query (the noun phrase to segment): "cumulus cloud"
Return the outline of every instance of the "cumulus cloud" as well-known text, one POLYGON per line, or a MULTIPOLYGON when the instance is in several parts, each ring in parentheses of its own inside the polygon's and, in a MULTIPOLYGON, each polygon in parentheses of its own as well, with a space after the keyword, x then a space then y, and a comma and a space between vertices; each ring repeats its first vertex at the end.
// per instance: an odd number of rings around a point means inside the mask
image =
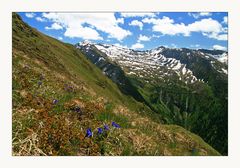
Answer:
POLYGON ((171 19, 168 17, 164 16, 162 19, 150 18, 146 18, 142 20, 144 23, 153 24, 152 30, 156 32, 160 32, 164 35, 171 35, 182 34, 186 36, 189 35, 189 31, 187 30, 185 25, 183 23, 179 24, 175 24, 173 19, 171 19))
POLYGON ((214 32, 212 33, 202 33, 203 35, 213 39, 225 41, 229 40, 228 39, 228 35, 226 34, 219 34, 214 32))
POLYGON ((134 44, 130 47, 133 49, 140 49, 144 48, 144 45, 140 43, 135 43, 137 44, 134 44))
POLYGON ((227 34, 225 34, 226 31, 218 21, 214 20, 211 18, 206 19, 202 19, 198 21, 196 21, 187 25, 183 23, 174 23, 174 20, 169 18, 165 16, 161 19, 151 18, 146 18, 142 20, 144 23, 153 24, 152 30, 156 32, 160 32, 164 35, 180 35, 189 36, 193 32, 199 32, 203 34, 205 36, 219 40, 227 40, 227 34))
POLYGON ((63 39, 60 35, 58 38, 59 40, 63 40, 63 39))
POLYGON ((45 29, 48 30, 52 29, 56 30, 60 30, 64 28, 59 24, 57 23, 53 23, 50 27, 46 26, 45 29))
POLYGON ((140 34, 138 38, 138 42, 145 41, 150 41, 151 38, 144 35, 140 34))
POLYGON ((131 26, 137 26, 141 29, 139 30, 142 30, 143 24, 143 23, 137 20, 132 20, 134 21, 130 21, 132 22, 128 24, 131 26))
POLYGON ((126 30, 122 28, 117 24, 122 23, 123 23, 124 19, 116 19, 114 15, 114 13, 43 13, 43 17, 48 19, 63 26, 66 30, 67 31, 63 34, 66 36, 71 37, 77 37, 86 38, 94 40, 98 39, 102 39, 97 31, 101 31, 105 33, 107 33, 109 38, 114 38, 120 41, 132 34, 129 30, 126 30), (90 25, 88 26, 85 25, 90 25))
POLYGON ((36 20, 40 22, 46 22, 46 19, 41 17, 36 17, 36 20))
POLYGON ((212 49, 213 48, 215 50, 222 50, 226 51, 228 49, 226 47, 219 45, 213 45, 212 49))
POLYGON ((93 28, 78 26, 80 27, 73 27, 67 28, 64 34, 64 36, 72 38, 77 37, 84 39, 91 40, 101 40, 103 39, 96 30, 92 29, 93 28))
POLYGON ((222 23, 224 24, 228 24, 228 18, 229 17, 225 16, 224 15, 222 23))
POLYGON ((124 24, 124 18, 118 18, 117 21, 117 23, 124 24))
POLYGON ((26 13, 25 16, 29 18, 32 18, 36 15, 33 13, 26 13))
POLYGON ((151 12, 143 13, 139 13, 135 12, 133 13, 127 12, 125 13, 125 12, 120 14, 122 15, 120 16, 125 17, 155 17, 156 15, 157 14, 151 12))
POLYGON ((196 19, 200 18, 201 17, 205 17, 210 16, 213 14, 209 12, 194 12, 190 13, 189 11, 188 15, 194 17, 196 19))

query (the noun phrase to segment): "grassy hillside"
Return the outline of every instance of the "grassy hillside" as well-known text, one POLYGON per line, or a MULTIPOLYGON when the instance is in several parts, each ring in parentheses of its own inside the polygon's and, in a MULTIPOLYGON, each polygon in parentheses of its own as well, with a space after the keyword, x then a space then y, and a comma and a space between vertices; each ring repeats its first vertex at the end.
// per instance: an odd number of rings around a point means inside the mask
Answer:
POLYGON ((12 50, 13 62, 12 91, 13 101, 12 124, 12 145, 13 155, 219 155, 219 153, 197 136, 179 126, 173 125, 162 125, 160 119, 147 107, 144 104, 137 102, 132 98, 121 93, 118 87, 109 79, 94 65, 87 60, 85 56, 72 45, 63 43, 45 35, 25 24, 17 14, 13 12, 13 25, 12 29, 13 35, 13 43, 12 50), (85 137, 88 127, 93 131, 93 137, 85 137), (101 133, 97 133, 100 127, 104 129, 104 125, 110 127, 101 133), (121 128, 116 128, 112 126, 112 122, 119 124, 121 128))

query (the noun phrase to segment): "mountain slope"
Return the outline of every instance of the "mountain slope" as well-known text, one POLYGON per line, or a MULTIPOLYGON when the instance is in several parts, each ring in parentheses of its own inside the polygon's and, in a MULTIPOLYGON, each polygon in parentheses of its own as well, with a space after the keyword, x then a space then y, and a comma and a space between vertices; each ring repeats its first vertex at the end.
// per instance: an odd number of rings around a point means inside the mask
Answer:
MULTIPOLYGON (((77 46, 90 60, 99 67, 104 60, 105 65, 112 64, 121 67, 132 84, 145 100, 146 104, 161 117, 161 120, 169 124, 177 124, 196 133, 224 154, 227 154, 227 99, 228 95, 227 86, 227 64, 218 60, 218 58, 226 57, 227 52, 216 50, 194 50, 183 48, 179 49, 175 49, 160 47, 151 50, 143 51, 139 51, 106 44, 97 44, 87 41, 75 45, 77 46), (91 57, 94 57, 94 61, 92 61, 91 57)), ((108 66, 101 71, 108 71, 108 66)), ((113 80, 115 83, 119 82, 113 80)))
POLYGON ((17 14, 13 12, 13 25, 12 29, 13 33, 13 46, 12 50, 13 58, 13 74, 12 78, 13 88, 12 141, 12 145, 13 155, 219 155, 219 153, 197 136, 179 126, 173 125, 164 125, 159 123, 158 116, 153 113, 147 106, 134 100, 131 96, 127 96, 120 91, 117 85, 109 79, 79 51, 72 45, 63 43, 45 35, 25 24, 17 14), (104 131, 104 134, 98 134, 98 128, 103 128, 104 124, 108 124, 109 130, 104 131), (89 138, 85 136, 87 128, 91 128, 93 132, 93 136, 89 138), (120 125, 120 128, 114 128, 111 124, 113 121, 120 125))

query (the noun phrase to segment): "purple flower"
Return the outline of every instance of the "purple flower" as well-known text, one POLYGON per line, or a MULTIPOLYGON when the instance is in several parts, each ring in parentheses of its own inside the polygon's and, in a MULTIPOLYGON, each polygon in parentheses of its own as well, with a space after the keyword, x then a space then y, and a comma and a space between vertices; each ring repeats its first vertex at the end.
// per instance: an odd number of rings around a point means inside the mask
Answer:
POLYGON ((80 107, 76 106, 75 109, 75 110, 77 113, 81 113, 81 111, 80 107))
POLYGON ((105 124, 104 126, 104 130, 107 130, 105 131, 109 130, 109 126, 105 124))
POLYGON ((59 102, 57 99, 54 99, 53 102, 54 106, 55 105, 59 102))
POLYGON ((98 128, 98 134, 102 134, 103 133, 103 129, 102 128, 98 128))
POLYGON ((38 81, 38 86, 42 85, 42 81, 38 81))
POLYGON ((67 85, 69 84, 64 84, 64 90, 69 92, 73 92, 74 89, 73 86, 67 85))
POLYGON ((113 122, 112 121, 112 126, 116 128, 120 128, 120 127, 117 123, 113 122))
POLYGON ((89 137, 88 138, 92 137, 93 134, 92 133, 91 128, 88 128, 86 132, 86 133, 85 137, 89 137))

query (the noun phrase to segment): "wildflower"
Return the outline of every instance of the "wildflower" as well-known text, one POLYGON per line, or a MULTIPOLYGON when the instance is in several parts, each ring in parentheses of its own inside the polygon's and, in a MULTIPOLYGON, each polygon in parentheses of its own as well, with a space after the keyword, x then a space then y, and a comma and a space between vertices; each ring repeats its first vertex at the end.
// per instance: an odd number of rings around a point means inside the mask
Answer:
POLYGON ((76 105, 75 110, 77 113, 81 113, 81 108, 77 106, 76 105))
POLYGON ((107 130, 105 131, 109 130, 109 126, 105 124, 104 126, 104 130, 107 130))
POLYGON ((73 88, 74 90, 73 86, 72 86, 65 84, 64 85, 64 90, 69 92, 73 92, 73 88))
POLYGON ((54 99, 53 102, 54 106, 55 105, 59 102, 57 99, 54 99))
POLYGON ((42 81, 38 81, 38 86, 42 85, 42 81))
POLYGON ((103 133, 103 129, 102 128, 98 128, 98 134, 102 134, 103 133))
POLYGON ((112 126, 116 128, 120 128, 120 127, 117 123, 113 122, 112 121, 112 126))
POLYGON ((93 136, 93 134, 91 130, 91 128, 88 128, 86 132, 85 138, 86 137, 88 137, 89 138, 93 136))

